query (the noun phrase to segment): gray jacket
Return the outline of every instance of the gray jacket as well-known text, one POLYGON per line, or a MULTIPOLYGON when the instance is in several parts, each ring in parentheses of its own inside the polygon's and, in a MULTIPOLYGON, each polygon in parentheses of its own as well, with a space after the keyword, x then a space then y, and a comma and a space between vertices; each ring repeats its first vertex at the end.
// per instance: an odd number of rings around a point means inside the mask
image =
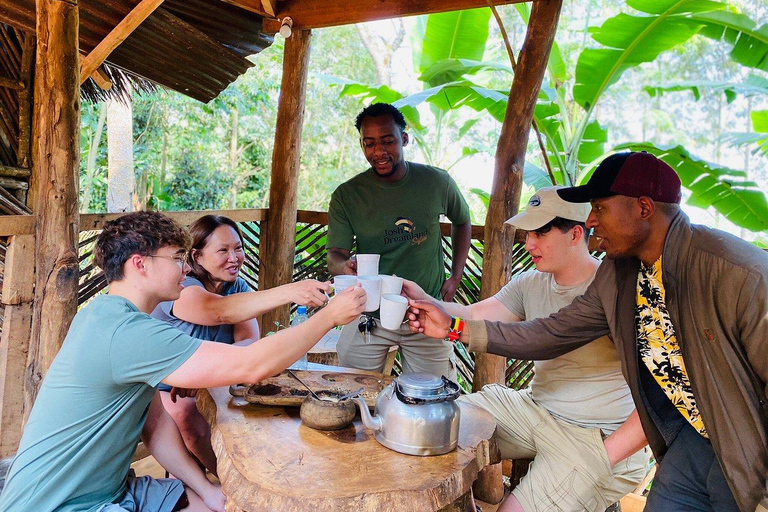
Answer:
MULTIPOLYGON (((760 504, 768 508, 768 406, 766 400, 768 377, 768 253, 732 235, 690 223, 686 215, 679 212, 670 226, 662 256, 662 269, 667 305, 697 402, 715 452, 740 509, 751 512, 760 504)), ((467 331, 471 350, 525 359, 543 360, 557 357, 608 333, 613 338, 647 438, 657 460, 661 461, 667 447, 641 399, 635 319, 636 289, 640 261, 632 258, 603 261, 591 286, 570 305, 547 318, 512 324, 469 320, 467 331)))

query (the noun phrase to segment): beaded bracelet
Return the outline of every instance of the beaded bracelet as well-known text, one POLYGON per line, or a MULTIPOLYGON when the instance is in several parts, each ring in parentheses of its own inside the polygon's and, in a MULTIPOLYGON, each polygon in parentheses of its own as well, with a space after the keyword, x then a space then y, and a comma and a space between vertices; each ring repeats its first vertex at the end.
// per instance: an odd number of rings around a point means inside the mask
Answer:
POLYGON ((459 340, 465 326, 464 320, 459 317, 455 317, 451 316, 450 329, 448 333, 445 338, 446 341, 454 342, 459 340))

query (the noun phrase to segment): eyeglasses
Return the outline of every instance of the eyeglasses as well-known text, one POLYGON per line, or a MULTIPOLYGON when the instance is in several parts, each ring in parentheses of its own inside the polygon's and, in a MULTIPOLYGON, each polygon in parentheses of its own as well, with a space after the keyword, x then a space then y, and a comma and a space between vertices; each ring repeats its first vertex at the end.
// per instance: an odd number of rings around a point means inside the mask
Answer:
POLYGON ((154 255, 147 255, 147 257, 154 258, 159 258, 172 260, 176 262, 179 267, 183 270, 188 261, 188 253, 184 253, 178 254, 172 256, 154 255))

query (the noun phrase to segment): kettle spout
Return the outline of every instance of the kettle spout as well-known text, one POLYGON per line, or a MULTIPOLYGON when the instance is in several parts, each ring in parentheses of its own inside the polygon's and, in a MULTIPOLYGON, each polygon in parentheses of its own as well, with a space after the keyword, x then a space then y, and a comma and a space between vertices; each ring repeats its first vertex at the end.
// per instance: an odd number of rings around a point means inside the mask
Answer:
POLYGON ((363 398, 359 396, 353 398, 360 409, 360 413, 362 421, 365 427, 374 431, 374 432, 382 430, 382 421, 381 417, 377 416, 373 416, 370 414, 368 406, 363 398))

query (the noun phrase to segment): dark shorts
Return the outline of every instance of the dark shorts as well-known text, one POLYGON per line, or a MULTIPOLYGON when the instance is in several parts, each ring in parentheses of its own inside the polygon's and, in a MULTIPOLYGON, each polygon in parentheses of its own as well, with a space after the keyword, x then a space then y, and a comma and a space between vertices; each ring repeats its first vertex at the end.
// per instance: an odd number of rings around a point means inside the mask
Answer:
POLYGON ((656 473, 644 510, 648 512, 664 512, 681 511, 738 512, 738 508, 714 452, 710 441, 702 436, 686 422, 686 424, 669 447, 656 473))
POLYGON ((126 493, 119 502, 104 505, 96 512, 174 512, 186 506, 185 502, 186 495, 182 482, 175 479, 155 479, 148 476, 136 477, 131 474, 128 479, 126 493))

